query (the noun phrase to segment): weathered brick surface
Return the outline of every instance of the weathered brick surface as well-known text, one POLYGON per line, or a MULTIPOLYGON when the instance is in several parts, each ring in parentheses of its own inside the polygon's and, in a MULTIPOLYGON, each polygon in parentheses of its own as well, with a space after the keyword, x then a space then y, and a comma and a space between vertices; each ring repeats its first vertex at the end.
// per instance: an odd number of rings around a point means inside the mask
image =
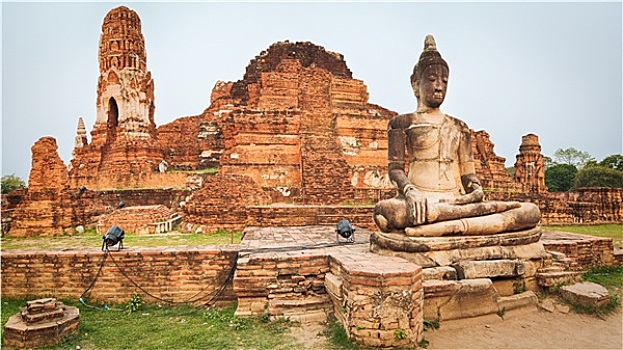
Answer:
MULTIPOLYGON (((12 225, 18 235, 61 232, 79 224, 86 224, 110 210, 103 210, 96 197, 73 195, 74 190, 84 186, 90 190, 141 189, 153 188, 154 192, 201 187, 206 176, 182 172, 159 172, 164 168, 182 170, 217 168, 221 176, 244 175, 251 179, 270 202, 319 205, 370 204, 394 196, 396 192, 387 175, 387 123, 396 113, 368 102, 369 95, 364 82, 353 78, 343 56, 308 42, 277 42, 251 60, 242 79, 236 82, 217 82, 212 92, 209 107, 200 115, 180 118, 157 128, 154 122, 154 82, 147 68, 145 46, 140 19, 134 11, 122 6, 109 11, 103 22, 99 53, 100 73, 97 90, 97 116, 89 142, 83 120, 79 119, 73 155, 68 176, 60 159, 51 159, 55 145, 46 139, 36 146, 42 149, 33 159, 29 193, 13 212, 3 211, 3 219, 16 217, 12 225)), ((536 135, 525 135, 517 160, 515 182, 504 170, 504 158, 496 155, 488 135, 484 130, 472 133, 476 171, 491 199, 511 198, 536 202, 542 211, 544 223, 621 221, 620 196, 616 194, 571 196, 564 198, 545 192, 541 174, 542 157, 536 135)), ((187 222, 193 228, 242 228, 247 221, 263 222, 264 218, 249 218, 249 206, 258 202, 224 203, 217 201, 221 193, 233 193, 239 190, 236 181, 212 182, 208 180, 214 210, 195 203, 189 207, 187 222)), ((165 201, 157 202, 135 204, 161 204, 174 208, 165 201)), ((226 194, 221 201, 229 201, 233 197, 226 194)), ((3 233, 9 226, 8 219, 3 224, 3 233)), ((309 221, 323 222, 312 216, 309 221)))
POLYGON ((572 209, 574 218, 579 222, 623 222, 623 189, 619 188, 579 188, 573 201, 569 201, 569 205, 572 209))
POLYGON ((104 191, 87 189, 83 193, 80 189, 68 188, 60 192, 49 190, 33 192, 27 192, 24 200, 18 204, 11 214, 11 229, 4 234, 11 236, 57 235, 65 233, 73 233, 76 226, 93 227, 97 225, 100 216, 109 214, 118 207, 119 203, 123 202, 127 206, 138 206, 163 205, 175 211, 191 192, 187 190, 165 189, 125 190, 114 190, 104 191))
MULTIPOLYGON (((77 186, 83 185, 93 188, 104 188, 103 177, 107 178, 111 188, 126 187, 144 187, 141 178, 158 171, 158 166, 164 158, 161 147, 158 142, 154 117, 155 104, 154 99, 154 83, 150 73, 147 69, 145 45, 140 19, 136 12, 124 6, 120 6, 109 11, 103 22, 99 50, 99 65, 100 73, 97 90, 97 118, 91 134, 92 141, 88 144, 83 125, 79 125, 77 135, 80 140, 74 148, 70 174, 73 184, 77 186)), ((162 186, 176 184, 175 179, 166 178, 162 186)))
POLYGON ((178 223, 181 218, 177 213, 163 205, 153 205, 151 206, 144 206, 126 207, 116 210, 109 214, 102 217, 98 223, 97 228, 98 232, 102 234, 106 233, 108 229, 114 225, 118 226, 126 232, 145 233, 159 233, 171 231, 173 225, 178 223))
POLYGON ((207 177, 202 188, 191 195, 183 208, 185 222, 181 226, 182 230, 195 231, 201 226, 203 233, 219 229, 236 230, 242 230, 247 224, 247 208, 252 205, 268 203, 268 198, 265 194, 250 178, 241 175, 231 176, 216 175, 207 177))
MULTIPOLYGON (((344 326, 349 338, 360 344, 377 347, 414 346, 421 340, 423 329, 423 309, 422 268, 399 258, 381 256, 369 252, 366 244, 336 245, 332 227, 322 226, 274 228, 248 228, 242 243, 234 283, 234 290, 238 298, 237 315, 257 315, 265 312, 271 317, 286 317, 305 320, 315 316, 319 320, 326 319, 326 313, 332 311, 344 326)), ((364 241, 371 232, 361 232, 357 242, 364 241)))
POLYGON ((576 234, 559 231, 544 231, 541 241, 546 250, 558 252, 565 254, 567 258, 573 259, 582 269, 586 270, 615 264, 613 240, 610 238, 606 238, 576 234))
MULTIPOLYGON (((189 300, 198 304, 207 302, 226 280, 234 265, 237 254, 237 247, 232 246, 222 247, 201 246, 190 248, 133 248, 125 249, 120 252, 111 252, 104 264, 101 273, 90 291, 89 300, 98 300, 114 304, 123 303, 137 292, 144 300, 153 302, 157 301, 137 288, 124 274, 128 276, 143 289, 160 298, 171 301, 180 302, 189 300)), ((51 296, 62 298, 77 299, 90 286, 97 274, 105 254, 97 249, 81 249, 83 250, 29 251, 2 251, 2 297, 21 297, 26 295, 51 296)), ((231 281, 226 283, 220 299, 229 300, 233 298, 231 281)))
POLYGON ((493 149, 494 145, 490 140, 489 134, 484 130, 475 132, 472 130, 471 135, 475 166, 478 177, 485 189, 519 190, 521 187, 514 183, 512 178, 505 168, 505 158, 496 155, 493 149))
POLYGON ((32 164, 28 182, 29 191, 34 192, 42 190, 51 190, 58 191, 62 190, 68 186, 68 175, 67 168, 58 154, 58 147, 56 141, 53 137, 42 137, 31 147, 32 157, 32 164))
POLYGON ((218 168, 220 157, 224 150, 223 135, 212 114, 206 110, 200 115, 179 118, 167 124, 162 125, 157 128, 158 138, 163 150, 165 158, 170 168, 175 169, 192 170, 210 168, 218 168))
POLYGON ((534 134, 529 134, 522 137, 522 142, 519 149, 520 153, 516 156, 515 169, 515 181, 521 184, 524 192, 537 193, 547 192, 547 188, 544 181, 545 175, 545 169, 543 161, 544 157, 541 153, 541 147, 539 143, 538 136, 534 134))
POLYGON ((251 226, 269 227, 274 226, 296 226, 319 225, 337 225, 338 222, 344 219, 348 220, 355 226, 371 230, 375 230, 376 226, 372 218, 374 206, 311 206, 273 205, 275 206, 252 206, 248 208, 248 221, 251 226))

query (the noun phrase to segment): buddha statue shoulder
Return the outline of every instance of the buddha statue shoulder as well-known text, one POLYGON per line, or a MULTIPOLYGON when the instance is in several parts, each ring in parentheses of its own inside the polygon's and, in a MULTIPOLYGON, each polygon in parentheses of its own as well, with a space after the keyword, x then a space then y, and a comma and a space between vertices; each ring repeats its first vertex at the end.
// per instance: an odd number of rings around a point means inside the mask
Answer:
POLYGON ((388 126, 388 170, 390 179, 396 184, 398 193, 396 197, 376 203, 374 220, 382 232, 403 231, 409 236, 485 235, 521 230, 537 226, 540 219, 539 207, 531 203, 483 201, 484 192, 475 172, 471 142, 470 130, 466 123, 457 118, 442 113, 440 107, 446 96, 449 73, 449 66, 437 50, 434 38, 430 35, 425 38, 425 47, 411 75, 411 84, 417 100, 417 110, 411 113, 399 115, 391 119, 388 126))

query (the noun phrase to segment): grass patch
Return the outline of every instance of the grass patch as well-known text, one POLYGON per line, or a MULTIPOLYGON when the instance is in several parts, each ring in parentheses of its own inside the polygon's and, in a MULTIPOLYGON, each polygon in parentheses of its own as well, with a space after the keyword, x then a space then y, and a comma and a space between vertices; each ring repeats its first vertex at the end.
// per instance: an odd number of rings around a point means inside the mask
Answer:
MULTIPOLYGON (((301 349, 296 340, 288 332, 291 325, 287 320, 263 322, 254 317, 244 318, 234 316, 235 306, 221 309, 208 309, 189 306, 171 307, 161 307, 151 304, 143 304, 137 311, 130 313, 88 308, 68 300, 67 305, 78 306, 80 310, 80 327, 78 335, 67 338, 60 343, 45 349, 74 349, 78 346, 84 349, 255 349, 259 350, 280 349, 301 349)), ((10 316, 17 313, 25 304, 25 300, 7 299, 2 298, 2 327, 10 316)))
POLYGON ((543 226, 544 230, 562 231, 593 236, 611 238, 615 240, 623 240, 623 225, 617 224, 603 224, 599 225, 579 225, 557 226, 543 226))
MULTIPOLYGON (((182 233, 176 231, 168 233, 160 234, 139 235, 131 233, 126 233, 124 240, 124 248, 137 247, 178 246, 217 245, 223 245, 232 243, 232 233, 225 231, 219 231, 215 233, 182 233)), ((14 249, 34 250, 62 248, 101 248, 102 242, 102 235, 97 234, 93 229, 82 234, 55 236, 15 237, 2 237, 1 242, 1 251, 16 250, 14 249)), ((233 244, 239 244, 242 238, 242 232, 233 232, 233 244)), ((116 247, 111 248, 115 251, 116 247)))
POLYGON ((596 269, 591 270, 587 272, 582 276, 585 281, 593 282, 599 284, 603 286, 610 291, 613 290, 618 290, 620 291, 623 286, 623 266, 619 266, 615 267, 603 267, 596 269))
POLYGON ((603 267, 591 270, 587 272, 583 275, 583 280, 586 281, 596 283, 604 287, 608 290, 610 296, 610 300, 607 304, 597 308, 584 306, 575 304, 571 304, 575 312, 580 313, 593 314, 601 318, 617 310, 621 305, 621 301, 623 297, 623 266, 619 266, 615 267, 603 267))
POLYGON ((346 332, 342 325, 333 315, 329 315, 329 317, 326 329, 321 334, 326 337, 329 345, 331 349, 342 350, 358 350, 369 349, 369 348, 361 346, 350 341, 346 332))

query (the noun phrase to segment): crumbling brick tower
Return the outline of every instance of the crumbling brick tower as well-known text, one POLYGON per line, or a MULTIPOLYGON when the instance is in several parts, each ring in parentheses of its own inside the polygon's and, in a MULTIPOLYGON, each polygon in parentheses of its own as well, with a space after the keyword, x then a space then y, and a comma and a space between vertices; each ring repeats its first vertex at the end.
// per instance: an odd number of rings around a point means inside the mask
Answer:
POLYGON ((516 161, 514 165, 515 169, 515 181, 521 184, 524 192, 529 193, 536 193, 547 192, 547 188, 544 181, 544 174, 545 170, 543 160, 543 156, 541 153, 541 147, 539 143, 538 136, 534 134, 529 134, 522 136, 522 142, 519 148, 520 153, 516 157, 516 161))
MULTIPOLYGON (((128 176, 139 177, 143 174, 156 171, 163 158, 161 148, 158 142, 154 117, 154 83, 146 65, 145 41, 141 31, 141 22, 138 14, 124 5, 111 10, 104 19, 99 45, 99 59, 100 75, 98 80, 96 105, 97 113, 95 124, 91 133, 92 139, 90 145, 85 138, 81 138, 82 142, 77 142, 72 163, 71 178, 79 183, 90 183, 96 174, 105 175, 126 174, 126 181, 131 181, 128 176)), ((124 185, 122 180, 118 185, 124 185)))

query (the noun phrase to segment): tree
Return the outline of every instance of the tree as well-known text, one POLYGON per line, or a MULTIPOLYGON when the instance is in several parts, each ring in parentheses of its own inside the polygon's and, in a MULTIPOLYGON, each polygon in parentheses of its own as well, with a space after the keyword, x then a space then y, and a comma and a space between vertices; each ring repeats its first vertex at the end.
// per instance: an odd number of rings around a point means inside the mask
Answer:
POLYGON ((505 169, 508 174, 513 178, 515 177, 515 168, 514 166, 512 167, 506 167, 505 169))
POLYGON ((543 161, 545 170, 546 170, 550 167, 554 165, 555 165, 555 163, 552 159, 551 157, 547 156, 543 156, 543 161))
POLYGON ((6 175, 1 178, 1 192, 2 194, 6 194, 14 190, 26 188, 26 186, 25 182, 14 174, 10 174, 12 175, 6 175))
POLYGON ((593 166, 591 167, 586 167, 577 172, 575 179, 574 186, 575 188, 588 187, 600 187, 623 188, 623 171, 618 171, 618 170, 602 166, 593 166))
POLYGON ((567 164, 556 164, 549 167, 545 172, 545 183, 548 188, 549 192, 562 192, 567 191, 573 187, 574 181, 575 176, 578 172, 577 168, 573 165, 567 164))
POLYGON ((623 171, 623 155, 619 154, 615 154, 609 156, 605 158, 600 162, 599 161, 599 165, 605 167, 618 170, 619 171, 623 171))
POLYGON ((580 151, 572 147, 565 149, 559 149, 555 152, 554 156, 556 163, 563 164, 572 165, 578 168, 582 168, 589 160, 594 160, 590 154, 584 151, 580 151))

